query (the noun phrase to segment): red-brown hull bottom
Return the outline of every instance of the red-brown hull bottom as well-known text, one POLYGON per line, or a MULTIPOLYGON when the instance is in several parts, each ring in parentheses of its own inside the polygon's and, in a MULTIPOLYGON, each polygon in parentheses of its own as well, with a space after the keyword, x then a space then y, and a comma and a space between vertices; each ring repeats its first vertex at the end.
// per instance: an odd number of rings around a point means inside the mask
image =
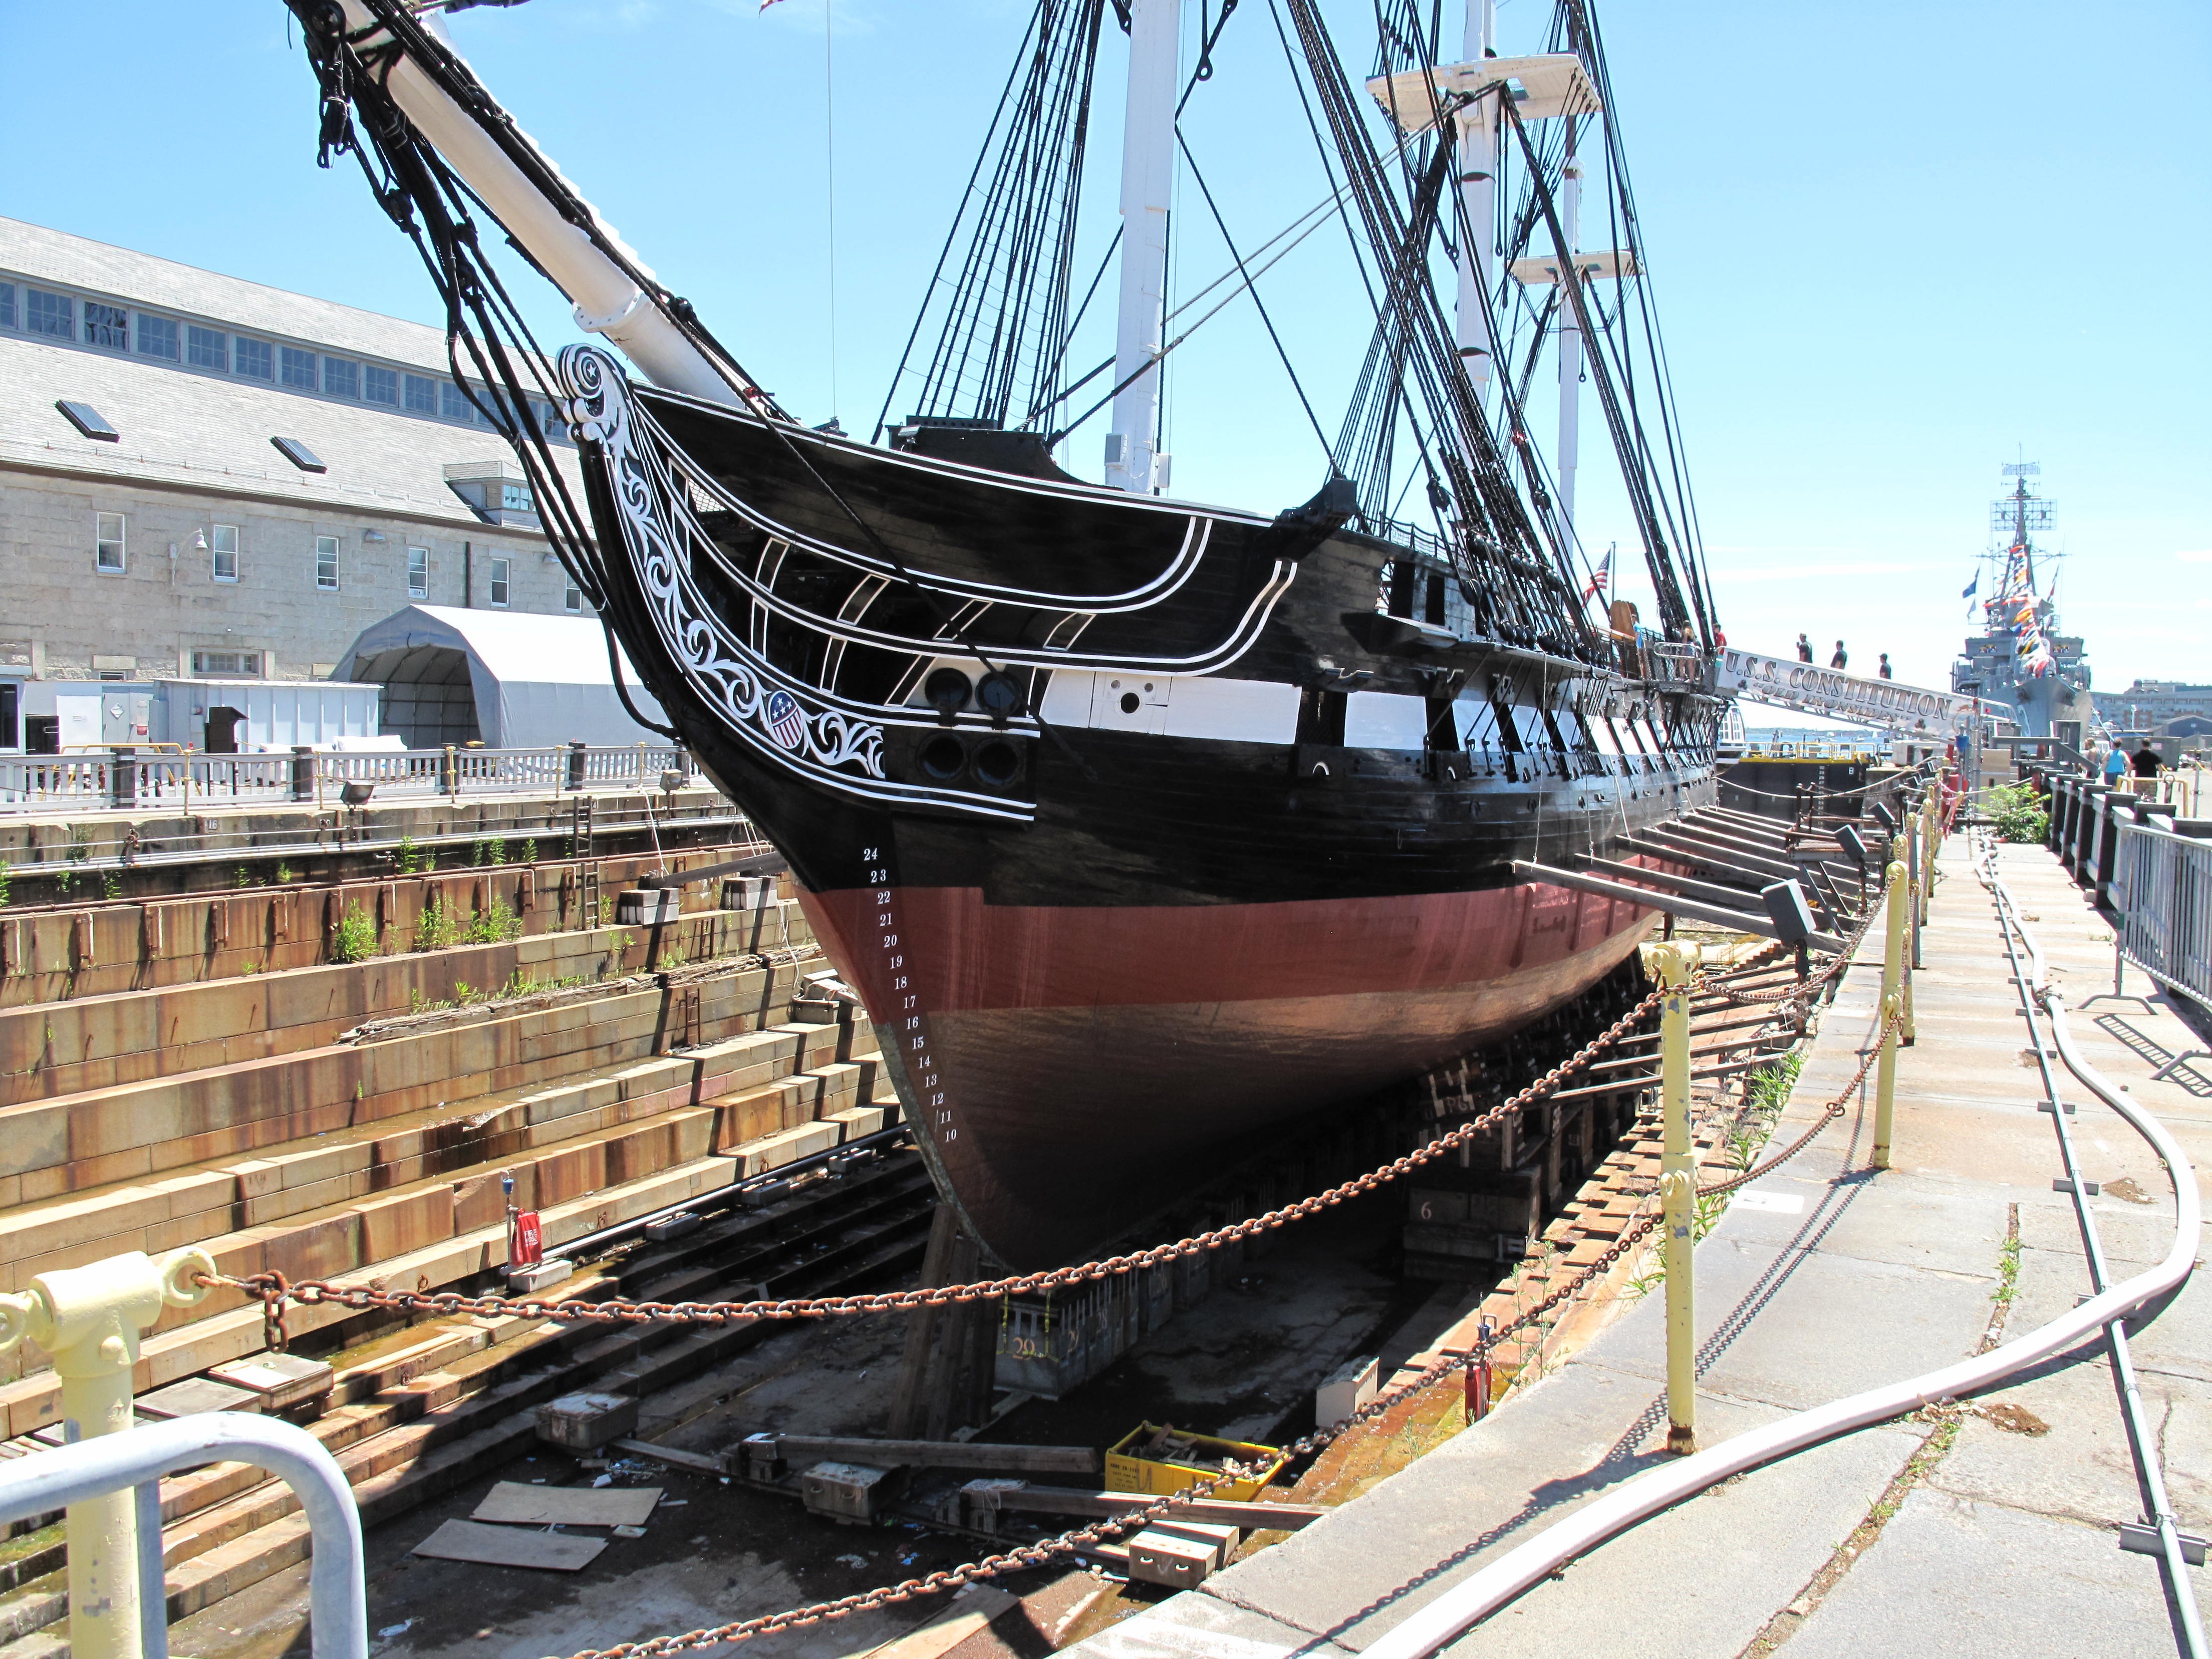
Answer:
POLYGON ((1056 909, 988 906, 973 889, 805 895, 803 902, 836 966, 865 996, 901 1098, 946 1193, 987 1247, 1010 1267, 1029 1271, 1075 1258, 1205 1179, 1209 1159, 1237 1155, 1237 1142, 1274 1123, 1403 1079, 1498 1037, 1579 994, 1620 963, 1649 928, 1652 912, 1548 886, 1479 892, 1250 905, 1056 909))

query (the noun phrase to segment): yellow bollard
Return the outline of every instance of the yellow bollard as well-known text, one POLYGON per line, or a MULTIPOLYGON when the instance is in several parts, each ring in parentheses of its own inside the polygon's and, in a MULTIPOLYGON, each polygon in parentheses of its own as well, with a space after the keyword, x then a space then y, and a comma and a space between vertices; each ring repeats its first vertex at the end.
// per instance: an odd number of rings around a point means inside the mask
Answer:
MULTIPOLYGON (((211 1255, 195 1246, 172 1253, 158 1263, 137 1251, 87 1266, 36 1275, 28 1291, 0 1295, 0 1353, 27 1338, 50 1354, 61 1384, 65 1437, 71 1441, 129 1429, 132 1422, 133 1375, 143 1330, 155 1324, 165 1305, 191 1306, 209 1294, 194 1276, 216 1271, 211 1255)), ((141 1640, 134 1492, 127 1488, 70 1504, 66 1519, 71 1659, 138 1659, 141 1640)))
POLYGON ((1901 862, 1892 862, 1887 872, 1886 945, 1880 1006, 1882 1024, 1876 1090, 1876 1114, 1872 1161, 1875 1169, 1891 1168, 1896 1057, 1900 1028, 1893 1022, 1905 1002, 1905 930, 1906 923, 1906 870, 1901 862))
POLYGON ((1659 1189, 1663 1206, 1662 1261, 1666 1282, 1668 1428, 1668 1450, 1686 1455, 1696 1451, 1695 1319, 1692 1260, 1696 1162, 1690 1123, 1690 1011, 1685 986, 1697 952, 1671 942, 1655 947, 1652 958, 1668 993, 1662 1003, 1661 1040, 1663 1144, 1659 1189))

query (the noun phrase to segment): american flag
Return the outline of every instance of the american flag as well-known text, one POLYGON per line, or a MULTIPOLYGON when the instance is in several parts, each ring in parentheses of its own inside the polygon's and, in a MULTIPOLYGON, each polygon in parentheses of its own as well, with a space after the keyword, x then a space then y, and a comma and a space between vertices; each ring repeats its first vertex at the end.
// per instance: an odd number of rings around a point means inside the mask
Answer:
POLYGON ((1606 591, 1610 577, 1610 568, 1613 553, 1610 548, 1598 564, 1583 592, 1583 598, 1585 601, 1602 594, 1606 591))
POLYGON ((803 746, 805 734, 805 717, 796 699, 787 691, 778 690, 769 696, 764 711, 769 731, 778 744, 787 750, 797 751, 803 746))

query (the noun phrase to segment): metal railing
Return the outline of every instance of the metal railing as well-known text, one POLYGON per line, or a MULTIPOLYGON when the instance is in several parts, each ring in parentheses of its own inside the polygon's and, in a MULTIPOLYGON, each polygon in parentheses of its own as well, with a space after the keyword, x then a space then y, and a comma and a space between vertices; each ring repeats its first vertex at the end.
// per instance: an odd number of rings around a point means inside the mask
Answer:
POLYGON ((2121 955, 2167 987, 2183 991, 2201 1003, 2212 1006, 2212 842, 2140 823, 2119 822, 2110 885, 2111 902, 2118 915, 2118 941, 2121 955))
POLYGON ((56 808, 194 809, 289 801, 340 805, 349 785, 369 789, 369 799, 618 790, 661 791, 674 771, 686 785, 699 780, 688 750, 667 744, 600 745, 571 744, 533 748, 487 749, 453 746, 427 750, 332 752, 296 749, 289 753, 231 756, 149 754, 120 747, 108 753, 45 757, 0 757, 0 812, 25 812, 56 808))
POLYGON ((309 1522, 312 1541, 310 1581, 313 1659, 368 1659, 363 1542, 359 1513, 343 1472, 327 1449, 304 1430, 277 1419, 231 1413, 208 1413, 72 1443, 0 1465, 0 1523, 42 1516, 107 1493, 130 1490, 135 1493, 138 1629, 111 1632, 108 1642, 72 1642, 77 1651, 101 1645, 145 1659, 167 1659, 167 1613, 159 1482, 166 1475, 216 1462, 241 1462, 269 1471, 288 1483, 309 1522))

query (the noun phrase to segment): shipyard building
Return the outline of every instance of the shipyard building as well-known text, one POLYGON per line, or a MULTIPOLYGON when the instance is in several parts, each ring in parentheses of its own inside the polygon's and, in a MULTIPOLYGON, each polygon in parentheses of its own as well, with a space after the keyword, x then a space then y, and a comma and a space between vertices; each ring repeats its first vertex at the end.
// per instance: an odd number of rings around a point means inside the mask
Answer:
MULTIPOLYGON (((453 374, 442 331, 0 217, 0 546, 13 579, 0 623, 0 751, 49 746, 55 734, 37 713, 70 682, 154 687, 181 680, 295 681, 356 674, 349 647, 368 630, 413 607, 592 620, 586 600, 553 555, 511 451, 453 374)), ((564 466, 574 455, 549 405, 535 410, 564 466)), ((166 736, 191 747, 199 737, 180 711, 166 736)), ((597 650, 598 629, 574 630, 597 650)), ((160 738, 126 726, 120 737, 160 738)))

